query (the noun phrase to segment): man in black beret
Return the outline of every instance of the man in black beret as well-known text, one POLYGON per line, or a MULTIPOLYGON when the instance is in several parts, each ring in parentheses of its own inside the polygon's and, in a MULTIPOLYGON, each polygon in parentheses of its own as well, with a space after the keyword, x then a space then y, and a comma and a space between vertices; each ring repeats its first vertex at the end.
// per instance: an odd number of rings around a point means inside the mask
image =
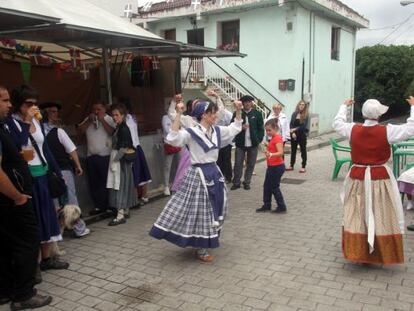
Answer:
POLYGON ((261 113, 253 108, 254 98, 248 95, 239 98, 243 105, 242 116, 243 123, 242 130, 235 138, 236 147, 233 184, 231 190, 239 189, 241 185, 241 179, 243 171, 243 166, 245 158, 247 157, 243 185, 245 190, 250 190, 251 177, 253 173, 257 158, 259 144, 263 141, 264 131, 263 118, 261 113))

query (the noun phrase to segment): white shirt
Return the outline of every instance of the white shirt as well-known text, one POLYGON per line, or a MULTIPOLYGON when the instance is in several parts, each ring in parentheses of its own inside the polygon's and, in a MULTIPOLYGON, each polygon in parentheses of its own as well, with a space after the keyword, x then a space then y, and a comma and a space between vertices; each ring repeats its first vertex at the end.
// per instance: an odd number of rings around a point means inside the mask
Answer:
MULTIPOLYGON (((414 106, 411 106, 410 112, 410 116, 405 124, 399 125, 395 125, 389 124, 385 127, 387 127, 387 139, 389 144, 393 144, 399 142, 404 141, 414 136, 414 106)), ((349 139, 350 139, 353 126, 356 124, 354 123, 350 123, 346 121, 347 117, 347 106, 343 104, 340 108, 338 113, 334 119, 332 126, 337 133, 349 139)), ((365 120, 363 126, 373 126, 378 124, 378 121, 374 120, 365 120)))
POLYGON ((133 144, 134 147, 140 145, 139 137, 138 132, 138 126, 137 121, 133 118, 131 114, 127 114, 126 117, 126 123, 130 131, 133 144))
MULTIPOLYGON (((59 142, 61 143, 65 150, 65 152, 69 154, 77 149, 74 143, 73 142, 64 130, 60 128, 57 128, 57 133, 59 142)), ((44 126, 46 136, 53 128, 57 127, 58 126, 49 123, 45 123, 44 126)))
MULTIPOLYGON (((89 156, 93 155, 106 156, 110 155, 111 151, 111 136, 107 133, 102 124, 98 120, 99 124, 97 129, 94 124, 90 124, 86 131, 87 145, 87 155, 89 156)), ((104 120, 113 128, 115 128, 115 124, 113 120, 109 115, 105 115, 104 120)))
POLYGON ((273 114, 269 115, 267 119, 265 119, 264 123, 265 125, 267 121, 271 119, 276 118, 278 119, 278 124, 283 141, 286 142, 290 137, 290 128, 289 121, 285 114, 281 112, 280 112, 278 116, 276 116, 272 113, 273 114))
MULTIPOLYGON (((45 138, 42 132, 42 130, 39 121, 33 117, 32 121, 36 129, 34 133, 31 133, 31 135, 34 139, 36 142, 42 157, 43 157, 43 159, 47 164, 47 161, 44 155, 43 150, 43 145, 45 138)), ((35 151, 34 154, 34 159, 28 162, 29 165, 42 165, 42 161, 40 159, 39 155, 36 150, 33 146, 30 139, 28 141, 28 146, 32 146, 35 151)))
MULTIPOLYGON (((245 147, 251 147, 252 145, 251 137, 250 132, 250 127, 245 130, 245 147)), ((249 120, 247 114, 245 117, 245 124, 248 125, 249 125, 249 120)), ((250 112, 252 110, 247 111, 249 112, 245 111, 246 113, 250 112)))
POLYGON ((171 130, 172 122, 171 118, 167 115, 164 115, 162 118, 162 125, 163 135, 164 139, 165 139, 167 135, 170 131, 171 130))
MULTIPOLYGON (((192 164, 198 164, 215 162, 217 161, 219 149, 213 149, 207 152, 204 151, 192 138, 190 134, 187 130, 182 129, 178 131, 171 130, 168 134, 166 138, 166 142, 174 146, 178 147, 182 147, 185 145, 187 145, 189 149, 192 164)), ((221 145, 224 146, 228 145, 241 130, 242 122, 236 120, 227 127, 219 126, 220 129, 221 145)), ((215 144, 217 144, 217 135, 213 135, 210 140, 215 144)))

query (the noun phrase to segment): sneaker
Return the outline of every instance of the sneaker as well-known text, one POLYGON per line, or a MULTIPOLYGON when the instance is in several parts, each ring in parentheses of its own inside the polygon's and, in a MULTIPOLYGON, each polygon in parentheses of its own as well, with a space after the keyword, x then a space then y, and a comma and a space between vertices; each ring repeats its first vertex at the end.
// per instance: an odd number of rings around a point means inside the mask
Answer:
POLYGON ((269 207, 265 207, 264 205, 260 208, 256 209, 256 212, 270 212, 271 210, 271 208, 269 207))
POLYGON ((90 234, 90 230, 89 228, 85 228, 83 232, 81 233, 75 233, 75 237, 80 238, 90 234))
POLYGON ((233 184, 231 188, 229 189, 234 190, 238 189, 242 186, 239 185, 233 184))
POLYGON ((115 226, 117 225, 126 223, 126 219, 124 218, 118 219, 116 218, 112 220, 108 223, 108 226, 115 226))
POLYGON ((414 224, 409 225, 407 226, 407 230, 412 231, 414 231, 414 224))
POLYGON ((406 209, 409 210, 413 209, 413 205, 412 200, 408 200, 407 204, 406 209))
POLYGON ((286 168, 285 171, 292 171, 295 169, 291 166, 290 166, 286 168))
POLYGON ((244 191, 245 190, 250 190, 251 188, 249 184, 243 184, 244 191))
POLYGON ((11 310, 13 311, 31 309, 39 308, 50 304, 52 300, 52 296, 44 296, 37 294, 36 294, 30 298, 24 301, 18 302, 12 302, 11 305, 11 310))
POLYGON ((306 171, 306 169, 305 168, 301 168, 299 171, 299 173, 305 173, 306 171))
POLYGON ((147 197, 141 197, 142 202, 146 203, 145 204, 149 202, 149 198, 147 197))
POLYGON ((281 209, 277 208, 276 210, 272 211, 272 213, 278 213, 279 214, 288 212, 287 211, 285 207, 285 209, 281 209))
POLYGON ((42 271, 54 269, 55 270, 68 269, 69 265, 69 263, 61 260, 55 257, 50 257, 52 258, 44 259, 42 260, 40 264, 40 268, 42 271))
POLYGON ((169 187, 165 187, 164 190, 163 194, 166 196, 170 196, 171 194, 169 187))

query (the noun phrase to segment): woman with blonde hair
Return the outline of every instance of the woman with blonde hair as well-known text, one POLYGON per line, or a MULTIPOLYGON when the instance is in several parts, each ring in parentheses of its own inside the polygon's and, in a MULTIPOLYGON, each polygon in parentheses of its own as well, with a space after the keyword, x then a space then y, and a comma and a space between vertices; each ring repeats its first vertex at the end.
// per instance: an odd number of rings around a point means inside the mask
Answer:
MULTIPOLYGON (((282 137, 284 145, 286 142, 290 137, 290 127, 288 119, 286 115, 282 112, 283 108, 282 104, 278 102, 276 102, 272 107, 272 113, 265 119, 264 123, 265 125, 268 120, 275 118, 278 120, 278 125, 280 132, 280 134, 282 137)), ((266 139, 268 139, 267 136, 266 139)))
POLYGON ((298 173, 305 173, 307 169, 305 169, 307 162, 307 149, 306 151, 309 116, 307 104, 302 100, 300 100, 296 107, 295 111, 292 115, 290 123, 291 147, 291 152, 290 167, 287 168, 286 171, 293 171, 296 159, 296 154, 298 145, 299 145, 301 154, 302 162, 302 166, 298 173))

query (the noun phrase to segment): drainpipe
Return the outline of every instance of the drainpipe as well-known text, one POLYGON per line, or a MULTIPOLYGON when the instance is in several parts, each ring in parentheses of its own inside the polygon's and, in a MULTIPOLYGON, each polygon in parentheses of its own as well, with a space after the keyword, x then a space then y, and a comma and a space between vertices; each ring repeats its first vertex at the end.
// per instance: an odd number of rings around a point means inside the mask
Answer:
POLYGON ((304 84, 305 68, 305 60, 303 56, 302 63, 302 78, 301 93, 301 99, 303 99, 304 95, 304 84))
MULTIPOLYGON (((356 28, 354 28, 353 35, 353 40, 352 53, 353 51, 352 60, 352 65, 351 84, 351 98, 354 99, 355 93, 355 70, 356 64, 355 66, 356 60, 356 28)), ((350 121, 353 122, 354 116, 354 105, 351 105, 351 116, 350 121)))

